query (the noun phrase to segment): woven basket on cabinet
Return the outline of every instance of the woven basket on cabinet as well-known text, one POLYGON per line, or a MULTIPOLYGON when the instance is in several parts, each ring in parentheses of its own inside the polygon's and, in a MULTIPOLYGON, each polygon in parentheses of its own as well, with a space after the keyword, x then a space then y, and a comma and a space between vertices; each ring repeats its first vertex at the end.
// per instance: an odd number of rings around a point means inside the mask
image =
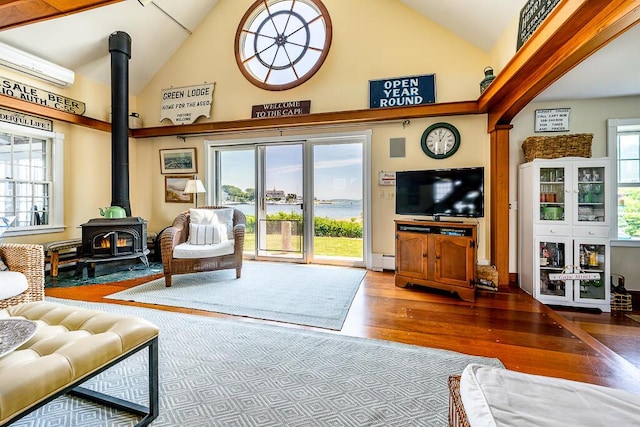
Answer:
POLYGON ((543 159, 553 159, 563 157, 580 157, 591 158, 591 147, 593 134, 572 134, 552 136, 534 136, 526 138, 522 145, 526 163, 538 158, 543 159))

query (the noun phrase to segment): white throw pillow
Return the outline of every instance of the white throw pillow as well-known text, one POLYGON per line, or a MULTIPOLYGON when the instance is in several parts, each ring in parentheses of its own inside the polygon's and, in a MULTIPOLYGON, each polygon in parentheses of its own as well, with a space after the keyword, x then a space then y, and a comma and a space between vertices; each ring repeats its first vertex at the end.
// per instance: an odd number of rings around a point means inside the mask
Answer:
POLYGON ((195 224, 207 225, 220 224, 224 224, 227 228, 227 238, 229 239, 233 238, 233 208, 224 208, 220 209, 190 209, 190 223, 195 224))
POLYGON ((10 271, 4 271, 0 273, 0 299, 4 299, 16 296, 22 293, 27 290, 28 286, 28 282, 26 277, 23 273, 10 271))
POLYGON ((224 224, 216 224, 208 225, 191 223, 189 231, 189 243, 195 245, 208 245, 217 244, 228 240, 226 225, 224 224))

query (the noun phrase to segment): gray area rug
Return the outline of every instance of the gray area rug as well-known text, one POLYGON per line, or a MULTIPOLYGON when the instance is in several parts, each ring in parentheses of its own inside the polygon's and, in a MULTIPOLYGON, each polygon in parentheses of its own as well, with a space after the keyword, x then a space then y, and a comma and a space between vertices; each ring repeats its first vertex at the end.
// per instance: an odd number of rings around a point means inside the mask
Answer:
POLYGON ((242 276, 239 280, 235 278, 235 270, 226 270, 173 276, 172 286, 167 289, 163 278, 110 295, 105 298, 197 309, 228 314, 337 330, 341 329, 358 288, 366 273, 366 269, 252 261, 243 263, 242 276))
MULTIPOLYGON (((240 320, 203 317, 114 304, 99 304, 47 298, 51 301, 144 318, 160 326, 159 376, 160 398, 160 414, 152 426, 433 426, 446 426, 448 402, 447 379, 450 374, 460 374, 468 363, 478 363, 501 366, 500 360, 469 356, 454 352, 370 339, 347 337, 332 333, 253 323, 240 320)), ((74 398, 62 397, 15 423, 13 427, 66 426, 132 426, 137 420, 129 415, 74 398)), ((146 352, 141 352, 86 383, 88 387, 147 405, 146 352)))

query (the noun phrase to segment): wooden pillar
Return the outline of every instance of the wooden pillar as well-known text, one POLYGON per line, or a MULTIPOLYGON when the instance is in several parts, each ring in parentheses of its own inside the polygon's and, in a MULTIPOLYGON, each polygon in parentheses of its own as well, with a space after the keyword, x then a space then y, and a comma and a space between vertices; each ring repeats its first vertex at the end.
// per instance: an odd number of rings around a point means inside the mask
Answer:
POLYGON ((490 154, 491 158, 490 167, 490 194, 491 198, 490 209, 491 218, 490 237, 491 263, 497 267, 499 287, 508 287, 509 283, 509 159, 509 132, 513 125, 496 125, 490 132, 490 154))

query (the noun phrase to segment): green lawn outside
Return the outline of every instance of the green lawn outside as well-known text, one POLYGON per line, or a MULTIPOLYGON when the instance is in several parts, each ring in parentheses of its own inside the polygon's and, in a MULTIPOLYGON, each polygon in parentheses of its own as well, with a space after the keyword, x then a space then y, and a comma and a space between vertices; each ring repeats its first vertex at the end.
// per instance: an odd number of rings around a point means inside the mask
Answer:
MULTIPOLYGON (((344 257, 362 259, 363 255, 363 240, 359 238, 331 237, 315 237, 314 242, 315 240, 314 254, 322 256, 344 257)), ((255 247, 255 234, 246 233, 245 236, 245 250, 255 247)), ((281 236, 276 234, 268 235, 268 247, 276 247, 280 242, 281 236)), ((299 242, 292 242, 294 247, 299 247, 299 242)))

